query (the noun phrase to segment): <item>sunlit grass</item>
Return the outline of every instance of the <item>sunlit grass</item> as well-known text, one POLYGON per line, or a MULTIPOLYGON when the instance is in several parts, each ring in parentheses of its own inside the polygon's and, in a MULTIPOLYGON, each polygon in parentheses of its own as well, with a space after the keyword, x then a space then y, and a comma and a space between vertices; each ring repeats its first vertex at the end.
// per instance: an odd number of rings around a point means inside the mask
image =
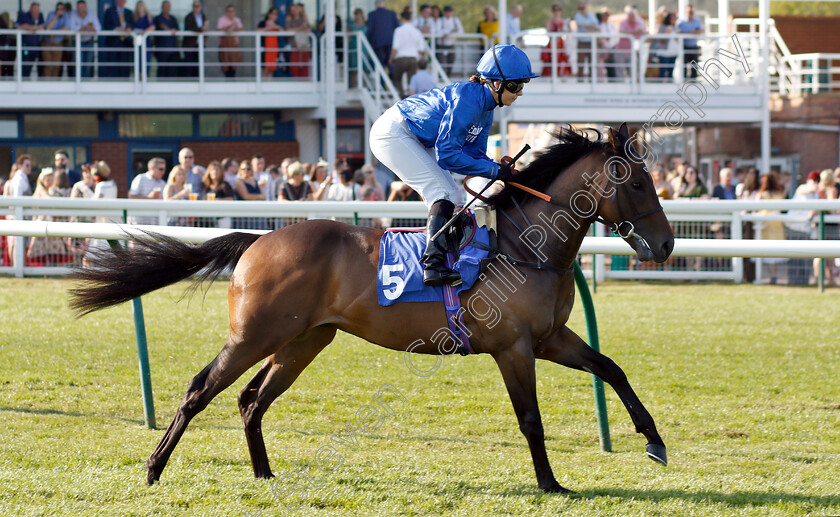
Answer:
MULTIPOLYGON (((550 461, 561 484, 578 492, 572 496, 547 495, 537 490, 532 464, 495 363, 487 356, 449 358, 433 376, 421 379, 408 371, 401 356, 341 333, 266 414, 263 431, 274 473, 285 478, 275 484, 253 478, 235 398, 256 367, 215 400, 189 427, 157 486, 146 487, 143 464, 160 439, 190 379, 216 355, 227 331, 226 285, 218 282, 205 296, 177 302, 184 286, 169 288, 144 298, 154 394, 160 430, 144 429, 131 310, 126 304, 75 321, 66 307, 67 281, 3 278, 0 289, 0 515, 162 515, 289 515, 290 491, 283 502, 273 495, 296 485, 308 488, 297 515, 567 515, 571 516, 686 515, 840 515, 840 395, 837 309, 840 292, 796 288, 717 285, 652 285, 624 283, 601 284, 595 297, 603 350, 621 366, 655 419, 669 449, 670 466, 664 469, 644 457, 644 445, 615 394, 607 387, 614 453, 599 450, 590 376, 546 363, 538 363, 538 387, 550 461), (395 386, 406 398, 385 397, 394 411, 377 429, 358 433, 356 451, 330 439, 347 435, 346 426, 385 382, 395 386), (316 469, 315 451, 330 443, 339 451, 344 462, 331 473, 316 469)), ((575 310, 571 327, 584 332, 582 312, 575 310)))

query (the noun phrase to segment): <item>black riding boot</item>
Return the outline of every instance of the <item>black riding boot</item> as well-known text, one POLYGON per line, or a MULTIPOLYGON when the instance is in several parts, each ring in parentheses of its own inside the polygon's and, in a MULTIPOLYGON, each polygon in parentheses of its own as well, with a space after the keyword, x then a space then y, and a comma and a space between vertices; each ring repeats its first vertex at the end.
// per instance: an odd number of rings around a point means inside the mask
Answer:
POLYGON ((424 275, 424 284, 428 286, 437 286, 445 284, 456 286, 462 283, 460 274, 446 266, 446 254, 449 249, 449 243, 447 238, 448 230, 440 235, 432 242, 432 237, 441 229, 452 216, 454 209, 454 204, 447 200, 438 200, 431 207, 426 231, 427 245, 421 261, 425 266, 424 275))

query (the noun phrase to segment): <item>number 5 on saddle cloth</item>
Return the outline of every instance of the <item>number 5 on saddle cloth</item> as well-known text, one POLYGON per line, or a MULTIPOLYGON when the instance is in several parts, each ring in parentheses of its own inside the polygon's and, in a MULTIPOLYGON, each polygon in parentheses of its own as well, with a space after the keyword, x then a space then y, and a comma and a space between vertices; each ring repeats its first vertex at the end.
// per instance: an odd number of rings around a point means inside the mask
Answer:
POLYGON ((386 230, 381 239, 377 285, 378 300, 381 307, 406 302, 445 302, 448 325, 455 338, 459 353, 465 355, 473 352, 466 334, 462 332, 463 325, 459 293, 471 288, 478 279, 490 253, 485 248, 495 248, 495 230, 486 222, 493 219, 487 214, 490 210, 478 207, 478 220, 474 211, 468 210, 459 223, 451 225, 459 241, 459 257, 447 252, 447 265, 460 273, 463 283, 455 287, 449 285, 430 287, 423 284, 423 265, 419 262, 426 246, 425 228, 393 228, 386 230), (478 242, 481 248, 471 244, 478 242))

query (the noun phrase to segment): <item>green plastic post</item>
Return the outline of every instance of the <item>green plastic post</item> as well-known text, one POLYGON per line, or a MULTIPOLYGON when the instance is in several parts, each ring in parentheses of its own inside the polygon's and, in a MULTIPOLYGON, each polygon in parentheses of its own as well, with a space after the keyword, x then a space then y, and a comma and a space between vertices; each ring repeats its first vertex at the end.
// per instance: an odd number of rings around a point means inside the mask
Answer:
POLYGON ((358 226, 359 222, 359 220, 358 213, 354 211, 353 216, 354 225, 358 226))
MULTIPOLYGON (((819 262, 818 284, 819 292, 824 292, 825 288, 825 259, 820 257, 819 262)), ((819 233, 821 241, 825 240, 825 212, 820 210, 819 227, 819 233)))
MULTIPOLYGON (((583 305, 585 314, 589 346, 599 352, 599 346, 597 324, 593 301, 584 275, 576 260, 574 266, 574 277, 583 305)), ((603 381, 593 374, 593 388, 596 405, 596 414, 599 431, 599 439, 602 451, 608 452, 612 451, 603 381)))
POLYGON ((148 353, 145 327, 142 303, 140 298, 136 298, 132 300, 132 311, 134 320, 141 385, 143 400, 145 422, 148 429, 156 429, 156 422, 148 353))
MULTIPOLYGON (((132 300, 132 310, 134 322, 138 357, 139 368, 145 420, 146 426, 150 429, 156 429, 156 422, 153 395, 152 391, 150 369, 144 318, 141 299, 136 298, 132 300)), ((119 242, 114 240, 109 240, 109 245, 113 248, 120 248, 119 242)))

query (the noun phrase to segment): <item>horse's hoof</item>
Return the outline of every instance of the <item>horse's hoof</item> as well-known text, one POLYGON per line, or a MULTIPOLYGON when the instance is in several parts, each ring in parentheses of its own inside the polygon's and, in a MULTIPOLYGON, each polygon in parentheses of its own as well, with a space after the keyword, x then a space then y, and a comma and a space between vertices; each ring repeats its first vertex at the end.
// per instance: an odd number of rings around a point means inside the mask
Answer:
POLYGON ((539 487, 544 491, 549 493, 572 494, 576 492, 565 488, 555 481, 554 482, 544 487, 539 487))
POLYGON ((666 448, 664 445, 654 444, 650 443, 646 445, 646 452, 649 458, 654 461, 666 467, 668 463, 667 458, 666 448))

